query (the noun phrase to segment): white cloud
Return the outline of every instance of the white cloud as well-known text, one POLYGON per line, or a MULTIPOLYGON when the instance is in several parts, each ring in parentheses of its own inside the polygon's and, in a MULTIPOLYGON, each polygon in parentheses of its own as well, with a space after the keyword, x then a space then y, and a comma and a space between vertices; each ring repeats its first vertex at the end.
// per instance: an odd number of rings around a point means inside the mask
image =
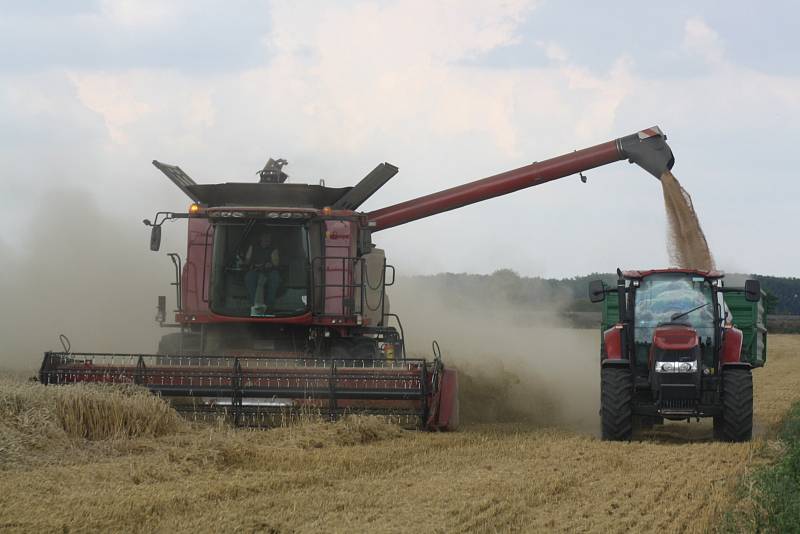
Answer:
POLYGON ((555 42, 549 41, 545 42, 541 41, 536 44, 544 50, 546 56, 553 61, 562 62, 566 62, 569 58, 567 51, 555 42))
POLYGON ((166 25, 176 20, 181 10, 182 3, 175 0, 168 1, 160 0, 101 0, 101 13, 107 22, 129 29, 146 29, 166 25))
POLYGON ((698 17, 694 17, 686 20, 683 44, 685 50, 691 54, 698 55, 707 62, 713 64, 720 63, 724 58, 724 45, 719 35, 716 31, 706 24, 704 20, 698 17))
POLYGON ((152 111, 151 105, 138 98, 133 93, 127 81, 130 76, 100 74, 72 74, 71 79, 77 88, 79 99, 86 107, 102 116, 108 129, 112 141, 119 144, 127 144, 129 140, 126 131, 127 127, 140 120, 148 113, 152 111))

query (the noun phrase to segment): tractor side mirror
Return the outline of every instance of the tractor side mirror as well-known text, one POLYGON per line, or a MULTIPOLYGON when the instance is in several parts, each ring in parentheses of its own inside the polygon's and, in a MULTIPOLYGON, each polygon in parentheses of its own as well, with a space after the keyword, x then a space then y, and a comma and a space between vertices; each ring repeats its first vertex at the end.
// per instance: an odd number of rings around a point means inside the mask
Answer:
POLYGON ((602 302, 605 298, 605 286, 602 280, 595 280, 589 283, 589 295, 591 303, 597 303, 602 302))
POLYGON ((161 239, 161 226, 155 226, 155 225, 151 227, 150 246, 150 251, 157 251, 160 249, 161 239))
POLYGON ((744 289, 745 299, 750 302, 757 302, 761 299, 761 294, 760 281, 751 279, 745 281, 744 289))

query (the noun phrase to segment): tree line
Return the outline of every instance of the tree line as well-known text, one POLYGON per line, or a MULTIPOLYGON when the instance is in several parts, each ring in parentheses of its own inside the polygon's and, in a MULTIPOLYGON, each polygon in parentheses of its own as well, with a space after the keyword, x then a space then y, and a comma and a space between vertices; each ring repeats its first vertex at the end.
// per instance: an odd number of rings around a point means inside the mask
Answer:
MULTIPOLYGON (((412 277, 415 284, 446 292, 451 297, 456 300, 478 302, 501 302, 516 306, 532 309, 550 309, 554 307, 561 311, 596 311, 596 307, 588 301, 588 286, 591 281, 601 279, 608 285, 612 286, 616 284, 616 273, 594 273, 589 275, 558 279, 521 276, 511 269, 501 269, 489 275, 462 273, 441 273, 436 275, 416 276, 412 277)), ((761 275, 730 275, 735 279, 754 278, 760 280, 768 313, 780 315, 800 315, 800 278, 780 277, 761 275)))

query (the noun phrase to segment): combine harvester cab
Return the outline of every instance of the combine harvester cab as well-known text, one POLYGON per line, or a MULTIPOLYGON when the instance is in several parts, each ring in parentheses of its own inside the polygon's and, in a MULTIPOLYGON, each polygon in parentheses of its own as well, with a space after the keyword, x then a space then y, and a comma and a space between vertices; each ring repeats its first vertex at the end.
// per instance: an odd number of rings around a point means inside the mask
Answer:
POLYGON ((761 299, 760 283, 755 280, 747 280, 743 288, 725 287, 722 272, 679 269, 619 272, 616 287, 609 287, 599 280, 589 285, 591 302, 603 302, 601 353, 601 419, 603 440, 630 440, 635 427, 649 428, 665 419, 678 420, 705 417, 713 417, 715 438, 732 442, 747 441, 752 437, 753 398, 752 369, 763 366, 766 360, 766 318, 761 299))
POLYGON ((150 250, 159 251, 163 222, 188 219, 187 250, 185 256, 169 253, 175 270, 176 306, 174 321, 167 321, 166 297, 158 297, 157 322, 176 331, 162 337, 157 355, 46 352, 39 375, 43 384, 87 382, 138 384, 172 401, 177 408, 195 413, 225 412, 238 424, 271 425, 305 412, 333 419, 349 413, 379 414, 417 428, 453 431, 459 424, 458 377, 455 369, 442 361, 436 347, 433 360, 408 358, 400 318, 390 311, 385 289, 394 283, 395 271, 371 238, 378 231, 626 159, 657 177, 673 165, 672 153, 661 130, 655 127, 618 139, 371 212, 356 210, 397 173, 398 168, 383 162, 353 187, 334 188, 317 185, 286 183, 285 160, 270 160, 259 173, 259 183, 198 184, 177 166, 153 162, 192 202, 186 213, 158 212, 153 220, 143 221, 151 229, 150 250))

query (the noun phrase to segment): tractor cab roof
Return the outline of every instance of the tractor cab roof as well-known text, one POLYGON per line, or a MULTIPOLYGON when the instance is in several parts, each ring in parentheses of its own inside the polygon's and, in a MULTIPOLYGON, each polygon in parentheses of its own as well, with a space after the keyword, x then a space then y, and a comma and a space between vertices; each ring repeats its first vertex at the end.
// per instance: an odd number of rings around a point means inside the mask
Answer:
POLYGON ((720 271, 714 270, 707 271, 705 270, 687 269, 675 268, 665 268, 667 269, 634 270, 624 271, 622 274, 625 279, 641 279, 656 274, 667 274, 672 273, 697 275, 709 279, 719 279, 724 277, 724 273, 720 271))

